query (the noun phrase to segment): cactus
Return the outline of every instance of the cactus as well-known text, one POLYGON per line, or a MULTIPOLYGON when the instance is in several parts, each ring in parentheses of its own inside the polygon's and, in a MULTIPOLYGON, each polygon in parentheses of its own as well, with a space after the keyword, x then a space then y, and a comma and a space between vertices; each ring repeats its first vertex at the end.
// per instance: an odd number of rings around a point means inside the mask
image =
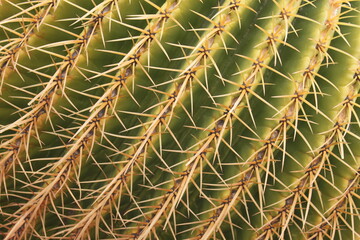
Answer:
POLYGON ((0 0, 0 235, 2 239, 257 239, 359 239, 360 128, 358 92, 360 81, 360 2, 340 0, 99 0, 88 1, 67 0, 0 0))

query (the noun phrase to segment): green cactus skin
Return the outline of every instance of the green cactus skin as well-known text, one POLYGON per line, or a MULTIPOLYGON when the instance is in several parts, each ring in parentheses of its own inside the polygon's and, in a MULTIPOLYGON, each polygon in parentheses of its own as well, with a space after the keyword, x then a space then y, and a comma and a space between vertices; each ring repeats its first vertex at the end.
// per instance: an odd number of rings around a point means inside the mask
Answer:
POLYGON ((359 109, 360 65, 360 0, 96 0, 90 1, 68 0, 0 0, 0 239, 221 239, 359 239, 360 125, 359 109))

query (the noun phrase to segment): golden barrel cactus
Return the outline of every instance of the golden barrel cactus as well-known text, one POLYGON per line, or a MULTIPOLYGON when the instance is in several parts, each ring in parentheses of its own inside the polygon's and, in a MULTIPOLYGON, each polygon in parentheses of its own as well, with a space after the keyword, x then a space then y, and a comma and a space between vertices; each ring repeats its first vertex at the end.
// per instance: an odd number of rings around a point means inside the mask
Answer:
POLYGON ((359 193, 360 163, 360 128, 358 92, 360 81, 360 0, 66 0, 0 0, 0 238, 5 239, 256 239, 360 239, 359 193))

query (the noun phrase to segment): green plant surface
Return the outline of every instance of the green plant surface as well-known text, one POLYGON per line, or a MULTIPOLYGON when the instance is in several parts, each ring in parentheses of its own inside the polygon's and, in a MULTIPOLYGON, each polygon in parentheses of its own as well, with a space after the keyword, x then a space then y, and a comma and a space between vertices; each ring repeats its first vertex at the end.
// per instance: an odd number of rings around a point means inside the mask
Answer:
POLYGON ((90 1, 68 0, 0 0, 0 235, 2 239, 256 239, 359 239, 360 121, 359 117, 360 51, 360 0, 96 0, 90 1))

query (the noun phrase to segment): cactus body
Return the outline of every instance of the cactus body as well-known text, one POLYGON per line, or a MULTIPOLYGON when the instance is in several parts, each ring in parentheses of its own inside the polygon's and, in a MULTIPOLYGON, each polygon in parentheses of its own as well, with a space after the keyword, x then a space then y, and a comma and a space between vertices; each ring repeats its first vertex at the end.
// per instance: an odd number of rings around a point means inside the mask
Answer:
POLYGON ((2 239, 238 239, 359 239, 360 122, 358 93, 360 81, 360 4, 358 0, 217 0, 99 0, 89 1, 67 0, 0 0, 0 235, 2 239))

